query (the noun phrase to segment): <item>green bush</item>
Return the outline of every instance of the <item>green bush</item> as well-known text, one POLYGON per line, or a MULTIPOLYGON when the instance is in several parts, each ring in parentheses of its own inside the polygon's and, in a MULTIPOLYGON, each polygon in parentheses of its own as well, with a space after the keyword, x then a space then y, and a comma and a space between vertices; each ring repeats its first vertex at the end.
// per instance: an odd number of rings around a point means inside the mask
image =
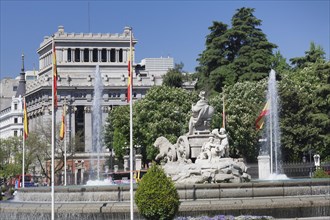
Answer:
POLYGON ((166 176, 165 172, 159 165, 153 164, 146 174, 143 177, 141 181, 138 185, 135 196, 135 202, 141 215, 148 220, 168 220, 173 219, 178 211, 180 203, 178 194, 175 186, 172 180, 166 176))
POLYGON ((329 176, 324 169, 320 168, 316 170, 313 175, 313 178, 330 178, 330 174, 329 176))

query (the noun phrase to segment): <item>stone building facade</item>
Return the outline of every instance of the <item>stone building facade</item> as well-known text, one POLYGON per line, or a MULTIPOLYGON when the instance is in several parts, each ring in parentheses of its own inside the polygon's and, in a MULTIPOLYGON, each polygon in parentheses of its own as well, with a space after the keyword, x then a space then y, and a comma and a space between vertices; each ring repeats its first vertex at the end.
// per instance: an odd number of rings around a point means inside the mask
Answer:
MULTIPOLYGON (((26 87, 26 98, 29 123, 29 131, 35 130, 42 125, 46 129, 51 129, 51 120, 52 114, 51 110, 52 98, 52 44, 55 43, 57 61, 58 83, 57 82, 58 107, 56 111, 56 121, 58 125, 61 121, 63 106, 67 106, 66 122, 67 128, 67 140, 71 140, 75 135, 80 134, 82 143, 78 149, 75 149, 74 156, 68 163, 68 167, 79 176, 83 170, 88 170, 90 162, 89 156, 93 154, 92 149, 92 139, 93 135, 92 124, 93 101, 96 65, 101 75, 103 88, 102 97, 100 103, 102 111, 101 116, 103 126, 110 110, 117 106, 126 105, 128 74, 128 56, 130 48, 130 41, 129 28, 124 28, 123 33, 112 34, 78 33, 66 33, 63 26, 59 26, 58 31, 51 37, 45 37, 37 51, 39 55, 39 65, 38 76, 36 80, 27 82, 26 87), (74 169, 79 166, 81 170, 74 169)), ((140 63, 136 63, 133 53, 133 101, 143 98, 148 90, 153 86, 162 84, 162 77, 169 69, 174 67, 174 62, 173 58, 146 58, 140 63)), ((102 156, 110 155, 103 146, 102 156)), ((133 36, 133 45, 138 42, 133 36)))

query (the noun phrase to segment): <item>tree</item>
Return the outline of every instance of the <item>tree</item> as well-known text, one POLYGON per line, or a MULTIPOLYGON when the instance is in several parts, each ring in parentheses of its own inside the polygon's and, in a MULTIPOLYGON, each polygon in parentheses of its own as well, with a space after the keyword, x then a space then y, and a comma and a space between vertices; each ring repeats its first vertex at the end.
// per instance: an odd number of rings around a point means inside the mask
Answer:
POLYGON ((258 145, 259 133, 255 127, 255 121, 263 107, 266 99, 266 80, 262 80, 261 82, 242 82, 234 84, 235 85, 225 87, 222 93, 210 99, 210 104, 215 107, 215 114, 212 120, 212 127, 217 128, 221 127, 222 123, 223 95, 225 98, 226 131, 227 131, 229 137, 230 153, 231 157, 244 157, 249 162, 255 162, 257 157, 259 154, 259 143, 258 145))
MULTIPOLYGON (((197 94, 188 92, 188 91, 181 88, 162 86, 158 86, 150 89, 144 99, 134 102, 133 109, 133 127, 134 145, 140 145, 144 162, 153 160, 157 154, 157 149, 152 145, 159 136, 164 136, 173 143, 174 143, 180 135, 187 131, 190 114, 191 104, 197 100, 197 94)), ((129 142, 129 110, 128 106, 121 106, 113 109, 109 114, 105 134, 105 142, 108 148, 113 148, 117 157, 121 158, 125 151, 126 146, 129 142)))
POLYGON ((282 144, 285 148, 286 152, 286 160, 292 160, 299 161, 303 154, 311 150, 320 154, 322 158, 324 158, 330 155, 330 151, 328 147, 330 143, 330 112, 329 108, 330 92, 330 78, 329 74, 330 70, 330 62, 323 62, 317 59, 316 63, 301 64, 304 68, 299 68, 284 75, 280 85, 280 93, 282 101, 281 116, 282 144))
POLYGON ((188 130, 188 123, 190 116, 191 104, 197 100, 197 93, 191 93, 186 90, 179 88, 161 86, 159 87, 154 87, 149 90, 145 98, 135 103, 134 108, 135 112, 134 125, 135 126, 134 133, 134 142, 142 146, 142 151, 144 155, 144 160, 153 160, 159 151, 152 145, 158 137, 163 136, 167 138, 171 143, 175 143, 178 137, 188 130))
MULTIPOLYGON (((47 179, 51 180, 51 177, 49 167, 47 169, 47 160, 50 160, 52 155, 51 142, 51 137, 52 133, 51 128, 48 123, 44 124, 41 124, 36 127, 33 132, 30 132, 25 144, 26 150, 26 170, 28 170, 30 165, 33 164, 38 167, 40 167, 42 175, 44 175, 47 179)), ((64 165, 65 152, 64 149, 64 142, 60 140, 58 135, 55 140, 55 167, 54 171, 56 175, 62 172, 64 165)), ((73 156, 75 152, 81 145, 79 134, 72 138, 68 147, 70 153, 67 154, 67 159, 73 156)), ((59 131, 60 129, 60 124, 56 124, 56 130, 59 131)))
POLYGON ((173 219, 175 215, 178 211, 180 203, 179 196, 173 181, 168 177, 166 175, 164 171, 159 165, 153 164, 151 168, 149 168, 148 172, 144 175, 141 181, 138 185, 135 196, 135 201, 141 215, 148 219, 152 220, 156 219, 163 220, 169 220, 173 219))
POLYGON ((303 68, 307 66, 308 66, 308 64, 314 63, 318 61, 319 61, 323 62, 325 59, 325 53, 322 47, 318 45, 314 45, 316 44, 314 42, 310 42, 310 47, 308 51, 305 51, 305 55, 304 57, 300 57, 292 58, 290 60, 292 64, 293 65, 297 68, 303 68))
POLYGON ((179 63, 181 64, 175 64, 175 67, 172 69, 168 70, 168 71, 163 77, 163 83, 162 83, 164 86, 173 87, 181 88, 183 83, 183 73, 182 75, 183 69, 183 63, 179 63))
POLYGON ((125 148, 129 142, 129 134, 130 130, 129 123, 129 107, 130 106, 126 105, 124 106, 120 106, 116 107, 110 112, 109 113, 107 120, 106 118, 107 124, 105 127, 105 142, 106 146, 110 149, 114 149, 117 158, 121 161, 123 160, 123 157, 125 153, 125 148))
POLYGON ((225 24, 221 22, 213 22, 213 26, 209 27, 211 32, 206 38, 206 48, 197 60, 199 61, 199 65, 196 69, 199 73, 200 79, 198 86, 199 89, 203 88, 209 91, 221 92, 224 86, 232 85, 239 81, 257 81, 267 77, 272 61, 272 51, 277 45, 268 42, 265 34, 257 27, 261 25, 261 20, 256 18, 253 14, 254 10, 253 8, 242 8, 238 9, 232 18, 232 27, 230 28, 225 24))
POLYGON ((0 176, 6 177, 6 178, 14 176, 22 173, 22 138, 18 137, 8 137, 10 138, 0 140, 0 146, 1 152, 0 157, 1 161, 0 168, 0 176))

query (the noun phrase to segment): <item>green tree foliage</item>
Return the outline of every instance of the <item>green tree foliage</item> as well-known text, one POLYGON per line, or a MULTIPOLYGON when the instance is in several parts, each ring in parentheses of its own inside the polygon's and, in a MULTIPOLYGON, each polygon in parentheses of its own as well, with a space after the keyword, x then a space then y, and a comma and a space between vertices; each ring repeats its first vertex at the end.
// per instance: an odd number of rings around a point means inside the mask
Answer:
POLYGON ((281 51, 276 51, 271 59, 271 66, 273 70, 275 70, 278 75, 277 74, 277 79, 281 79, 280 78, 279 76, 283 73, 290 70, 291 69, 290 65, 286 62, 286 60, 282 55, 280 52, 281 51))
POLYGON ((286 160, 298 160, 302 157, 303 153, 311 150, 320 154, 323 159, 330 154, 330 149, 326 146, 330 145, 330 87, 330 61, 326 62, 318 60, 314 63, 303 64, 304 68, 300 68, 283 75, 283 78, 280 84, 280 94, 282 101, 281 121, 282 137, 282 144, 285 148, 286 152, 286 160))
POLYGON ((307 66, 308 66, 308 64, 314 63, 319 61, 323 62, 325 59, 325 53, 322 47, 318 45, 314 45, 316 44, 314 42, 310 42, 310 47, 308 51, 305 51, 305 55, 304 57, 300 57, 292 58, 290 60, 292 64, 293 65, 297 68, 303 68, 307 66))
POLYGON ((210 100, 210 104, 215 107, 215 114, 212 121, 212 128, 218 128, 222 126, 223 95, 225 97, 226 130, 229 136, 230 150, 231 157, 244 157, 249 162, 255 162, 259 152, 259 146, 258 141, 260 133, 256 131, 255 122, 265 104, 266 90, 267 83, 265 79, 260 82, 242 82, 234 84, 235 85, 225 87, 222 93, 214 97, 210 100))
POLYGON ((0 166, 0 176, 3 177, 9 177, 17 175, 22 173, 22 138, 18 137, 11 137, 9 138, 0 140, 0 147, 1 151, 0 158, 1 159, 0 166))
POLYGON ((244 7, 237 10, 231 19, 232 27, 230 28, 225 24, 221 22, 213 22, 213 26, 209 27, 210 33, 206 38, 206 48, 197 60, 199 61, 199 66, 195 69, 198 71, 200 79, 198 84, 198 88, 202 88, 208 91, 213 91, 221 92, 222 88, 227 85, 232 85, 239 81, 257 81, 266 77, 270 69, 272 61, 272 51, 277 45, 268 42, 266 36, 259 27, 262 21, 253 15, 254 9, 244 7))
POLYGON ((147 219, 154 220, 169 220, 173 219, 175 215, 178 211, 180 205, 179 196, 175 186, 172 180, 166 176, 165 172, 159 165, 153 164, 152 166, 144 176, 139 184, 135 194, 135 202, 141 215, 147 219))
MULTIPOLYGON (((180 88, 161 86, 151 88, 143 99, 133 103, 133 127, 134 145, 140 145, 144 162, 149 161, 154 159, 158 152, 158 150, 152 145, 159 136, 164 136, 173 143, 174 143, 180 135, 187 131, 190 114, 191 104, 197 100, 197 94, 188 92, 189 91, 180 88)), ((129 143, 129 106, 121 106, 113 109, 109 114, 105 134, 105 142, 108 148, 113 148, 117 157, 121 158, 124 154, 126 145, 129 143)))
POLYGON ((147 92, 145 98, 135 103, 134 108, 135 115, 134 120, 134 142, 142 146, 142 150, 145 160, 153 160, 159 151, 152 145, 158 137, 163 136, 167 138, 171 143, 175 143, 178 137, 188 130, 188 123, 190 115, 191 105, 193 102, 197 100, 197 93, 191 93, 184 89, 164 86, 157 87, 154 87, 147 92))
POLYGON ((129 105, 124 105, 126 106, 121 106, 115 107, 111 112, 110 111, 107 119, 107 124, 105 127, 105 143, 108 149, 114 149, 116 156, 119 160, 122 160, 125 153, 125 149, 129 142, 130 122, 129 123, 130 118, 129 113, 129 105))
POLYGON ((185 66, 181 63, 179 64, 175 64, 175 66, 174 68, 169 70, 163 77, 163 83, 161 83, 165 86, 171 87, 175 87, 179 88, 182 87, 183 81, 184 78, 182 73, 183 71, 183 66, 185 66))

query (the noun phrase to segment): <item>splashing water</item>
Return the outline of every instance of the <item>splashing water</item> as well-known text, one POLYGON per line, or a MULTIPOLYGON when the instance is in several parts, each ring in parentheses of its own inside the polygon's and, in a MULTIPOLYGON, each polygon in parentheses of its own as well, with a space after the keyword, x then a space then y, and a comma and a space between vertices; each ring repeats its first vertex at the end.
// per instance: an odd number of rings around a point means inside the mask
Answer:
POLYGON ((92 142, 92 152, 97 154, 97 158, 92 158, 91 163, 91 171, 97 171, 97 178, 99 181, 100 177, 100 154, 102 151, 102 115, 101 106, 103 87, 101 75, 99 68, 99 64, 98 66, 97 64, 95 72, 94 93, 93 101, 92 106, 92 137, 93 135, 92 142))
POLYGON ((267 99, 269 102, 269 113, 266 117, 266 128, 264 131, 264 137, 266 137, 266 141, 264 145, 262 150, 263 154, 270 155, 270 179, 287 179, 286 175, 283 173, 282 166, 281 139, 281 135, 279 123, 279 111, 280 99, 278 95, 276 77, 276 72, 272 69, 269 74, 268 86, 267 95, 267 99))

